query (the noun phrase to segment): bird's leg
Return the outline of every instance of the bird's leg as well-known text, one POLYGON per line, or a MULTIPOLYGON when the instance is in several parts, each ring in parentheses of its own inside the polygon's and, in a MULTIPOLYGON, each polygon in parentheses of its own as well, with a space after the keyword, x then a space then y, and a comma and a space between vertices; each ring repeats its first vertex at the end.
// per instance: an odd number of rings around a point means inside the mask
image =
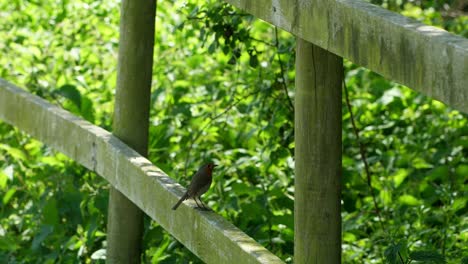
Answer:
POLYGON ((196 196, 193 197, 193 198, 196 203, 198 208, 202 208, 198 203, 196 199, 196 196))
POLYGON ((206 210, 210 210, 203 202, 201 199, 201 196, 198 196, 198 198, 203 206, 204 209, 206 210))

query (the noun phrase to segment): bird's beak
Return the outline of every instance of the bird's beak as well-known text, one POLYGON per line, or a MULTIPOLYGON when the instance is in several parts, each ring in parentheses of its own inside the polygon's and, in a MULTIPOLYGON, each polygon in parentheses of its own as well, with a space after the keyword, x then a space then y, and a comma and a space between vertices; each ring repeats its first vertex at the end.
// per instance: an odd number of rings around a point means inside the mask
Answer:
POLYGON ((218 166, 219 165, 215 165, 214 163, 213 168, 218 166))

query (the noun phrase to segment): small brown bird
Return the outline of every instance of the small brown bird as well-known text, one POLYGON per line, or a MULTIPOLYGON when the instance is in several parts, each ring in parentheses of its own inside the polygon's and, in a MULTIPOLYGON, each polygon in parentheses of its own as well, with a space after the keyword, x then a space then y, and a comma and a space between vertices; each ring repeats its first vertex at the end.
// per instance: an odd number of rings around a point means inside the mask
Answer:
POLYGON ((186 192, 180 199, 173 207, 172 210, 176 210, 183 201, 193 197, 198 207, 203 209, 208 210, 208 209, 203 203, 201 199, 201 195, 205 193, 209 188, 212 182, 212 172, 215 166, 218 166, 211 162, 204 165, 199 168, 192 178, 191 182, 186 192), (200 206, 197 201, 197 196, 203 207, 200 206))

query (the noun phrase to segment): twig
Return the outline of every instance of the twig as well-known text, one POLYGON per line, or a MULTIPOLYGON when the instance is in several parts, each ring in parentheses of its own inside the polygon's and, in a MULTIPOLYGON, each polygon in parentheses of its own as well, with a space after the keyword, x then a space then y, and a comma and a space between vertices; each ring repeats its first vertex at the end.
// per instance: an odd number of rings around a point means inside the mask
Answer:
POLYGON ((278 30, 276 26, 275 29, 275 46, 277 51, 276 53, 278 58, 279 66, 280 64, 280 69, 282 80, 282 86, 285 93, 285 95, 289 104, 290 109, 294 112, 294 105, 292 102, 291 98, 289 97, 288 90, 286 84, 285 73, 282 61, 281 60, 279 52, 278 53, 279 47, 278 30))
POLYGON ((401 255, 400 251, 398 251, 398 255, 402 264, 406 264, 405 263, 401 255))
POLYGON ((276 44, 273 44, 267 41, 259 39, 253 37, 249 37, 250 40, 262 43, 268 46, 273 47, 277 47, 276 44))
POLYGON ((187 151, 187 153, 185 163, 184 174, 186 178, 187 176, 187 171, 190 154, 194 144, 199 138, 202 134, 205 129, 214 121, 229 111, 235 106, 248 97, 257 93, 259 93, 259 89, 255 91, 248 94, 244 97, 235 101, 226 107, 222 112, 218 114, 213 117, 210 117, 210 121, 203 126, 197 133, 193 138, 187 151))
POLYGON ((348 90, 344 78, 343 80, 343 85, 344 87, 346 104, 349 112, 354 134, 359 145, 360 152, 361 158, 364 164, 364 167, 367 180, 367 184, 369 188, 377 216, 378 216, 379 221, 384 231, 385 229, 382 221, 382 217, 380 211, 372 185, 370 171, 369 166, 367 160, 365 147, 363 143, 362 143, 360 139, 359 132, 355 123, 354 116, 352 110, 351 104, 349 98, 348 90))

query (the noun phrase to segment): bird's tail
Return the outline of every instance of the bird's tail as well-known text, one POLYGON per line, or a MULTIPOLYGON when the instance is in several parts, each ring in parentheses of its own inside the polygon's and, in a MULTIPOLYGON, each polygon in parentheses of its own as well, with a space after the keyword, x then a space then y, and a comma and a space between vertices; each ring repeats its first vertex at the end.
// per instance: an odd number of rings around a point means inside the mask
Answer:
POLYGON ((188 193, 186 192, 180 199, 172 208, 172 210, 176 210, 182 202, 188 198, 188 193))

